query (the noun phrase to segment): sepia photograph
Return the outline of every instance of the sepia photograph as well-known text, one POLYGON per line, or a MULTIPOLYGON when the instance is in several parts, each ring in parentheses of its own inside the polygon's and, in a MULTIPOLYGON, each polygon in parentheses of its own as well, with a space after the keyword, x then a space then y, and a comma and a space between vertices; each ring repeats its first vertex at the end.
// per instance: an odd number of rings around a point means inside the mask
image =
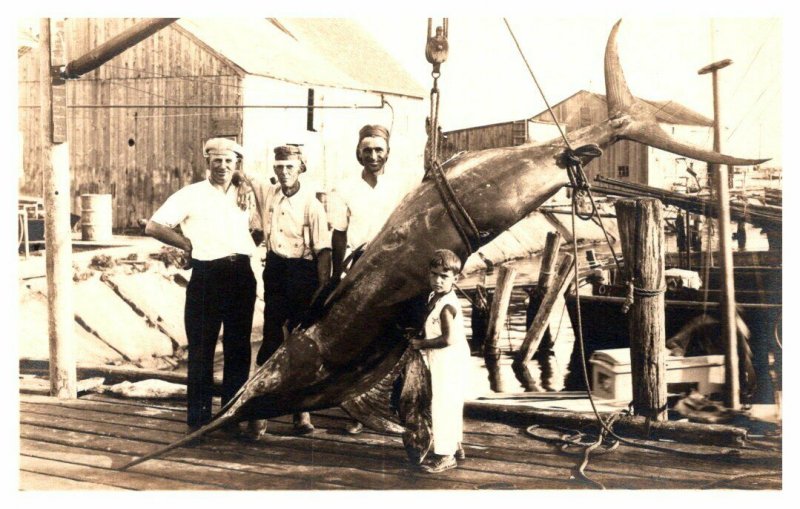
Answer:
MULTIPOLYGON (((8 492, 41 502, 64 495, 142 492, 274 492, 288 498, 346 495, 346 505, 408 501, 478 490, 508 496, 540 489, 545 501, 602 489, 618 494, 648 493, 658 507, 674 496, 711 504, 758 493, 779 505, 791 485, 790 451, 783 437, 783 156, 792 117, 784 105, 785 45, 793 20, 769 1, 758 5, 677 2, 670 11, 621 2, 499 9, 447 2, 433 10, 316 4, 294 11, 260 5, 114 11, 90 6, 24 8, 7 22, 17 50, 8 89, 8 145, 16 181, 4 203, 17 206, 16 228, 3 221, 16 238, 16 260, 9 260, 11 346, 8 387, 8 492), (368 494, 396 490, 402 498, 384 501, 368 494)), ((219 504, 194 493, 193 503, 219 504)))

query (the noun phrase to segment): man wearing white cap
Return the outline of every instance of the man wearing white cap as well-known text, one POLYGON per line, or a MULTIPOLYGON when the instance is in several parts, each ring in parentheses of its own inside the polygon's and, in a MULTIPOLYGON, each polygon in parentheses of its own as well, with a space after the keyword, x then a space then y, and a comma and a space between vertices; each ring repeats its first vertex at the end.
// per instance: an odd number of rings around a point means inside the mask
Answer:
POLYGON ((249 211, 237 205, 237 188, 230 183, 237 164, 242 157, 242 148, 234 141, 224 138, 211 138, 203 147, 209 174, 208 178, 184 187, 169 197, 148 222, 144 232, 166 244, 185 250, 190 260, 192 273, 187 289, 184 318, 188 344, 187 422, 192 430, 210 421, 212 414, 213 365, 215 348, 221 325, 223 329, 223 372, 222 405, 227 403, 248 378, 251 358, 250 338, 256 293, 256 282, 250 263, 255 246, 249 231, 249 211), (179 225, 182 233, 174 230, 179 225))

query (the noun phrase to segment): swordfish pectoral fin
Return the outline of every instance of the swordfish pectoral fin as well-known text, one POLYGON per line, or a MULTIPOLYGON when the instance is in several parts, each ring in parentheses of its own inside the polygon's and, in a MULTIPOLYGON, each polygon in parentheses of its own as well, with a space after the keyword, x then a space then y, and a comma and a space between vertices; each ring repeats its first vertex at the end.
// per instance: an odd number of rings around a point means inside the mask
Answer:
POLYGON ((395 410, 394 397, 395 388, 399 379, 404 357, 399 360, 390 372, 365 392, 340 404, 340 406, 349 416, 375 431, 396 434, 401 434, 406 430, 400 423, 399 416, 395 410))
POLYGON ((407 456, 413 464, 422 464, 433 443, 431 405, 432 392, 430 374, 420 352, 409 348, 406 352, 408 356, 403 366, 398 398, 398 408, 401 419, 406 429, 402 437, 407 456))
POLYGON ((739 158, 704 149, 677 141, 662 129, 657 123, 648 121, 633 121, 624 128, 623 132, 619 134, 620 138, 634 141, 689 158, 716 164, 722 164, 734 166, 748 166, 760 164, 770 159, 751 159, 739 158))
POLYGON ((341 404, 341 408, 352 417, 371 429, 382 432, 401 434, 406 453, 412 464, 420 464, 426 456, 432 444, 431 419, 430 409, 431 399, 430 377, 420 353, 408 347, 397 363, 388 374, 366 392, 341 404))

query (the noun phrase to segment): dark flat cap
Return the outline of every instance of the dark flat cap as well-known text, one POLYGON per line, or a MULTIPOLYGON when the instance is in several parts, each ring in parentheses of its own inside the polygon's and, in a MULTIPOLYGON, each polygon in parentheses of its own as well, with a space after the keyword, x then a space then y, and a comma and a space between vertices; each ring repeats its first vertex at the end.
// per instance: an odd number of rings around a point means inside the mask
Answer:
POLYGON ((383 126, 379 125, 365 125, 360 129, 359 134, 359 142, 363 139, 367 137, 380 137, 388 141, 389 139, 389 133, 388 129, 383 126))
POLYGON ((289 144, 274 147, 274 154, 276 160, 298 159, 303 159, 303 154, 301 148, 297 145, 289 144))

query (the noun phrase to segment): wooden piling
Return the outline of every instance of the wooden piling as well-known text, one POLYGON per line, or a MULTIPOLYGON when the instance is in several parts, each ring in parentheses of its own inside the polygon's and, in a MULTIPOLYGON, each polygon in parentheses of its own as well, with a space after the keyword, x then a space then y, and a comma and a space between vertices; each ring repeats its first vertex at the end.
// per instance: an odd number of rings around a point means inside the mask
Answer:
POLYGON ((488 329, 484 346, 484 358, 498 359, 499 355, 498 345, 501 332, 503 330, 506 319, 514 281, 516 274, 516 269, 504 266, 500 266, 495 287, 494 295, 490 312, 488 329))
POLYGON ((562 292, 570 280, 569 276, 572 272, 574 261, 573 255, 569 253, 565 253, 562 258, 559 266, 558 273, 544 296, 542 302, 531 326, 528 331, 521 347, 515 359, 515 362, 522 363, 529 361, 539 344, 549 323, 550 314, 557 298, 562 292))
MULTIPOLYGON (((544 295, 546 294, 555 276, 556 264, 558 257, 558 253, 561 243, 562 238, 561 233, 557 231, 548 232, 540 266, 537 284, 529 293, 529 303, 526 313, 526 328, 530 327, 542 303, 544 295)), ((543 339, 539 346, 546 348, 552 348, 552 343, 549 326, 545 328, 543 339)))
MULTIPOLYGON (((529 304, 526 313, 529 325, 533 324, 541 308, 544 297, 550 287, 555 276, 555 269, 558 253, 562 239, 561 232, 553 231, 547 234, 545 246, 542 256, 537 284, 529 294, 529 304)), ((526 359, 521 358, 518 351, 512 364, 512 369, 517 379, 527 391, 541 391, 526 359)), ((552 348, 552 342, 548 320, 544 328, 542 338, 537 347, 552 348)))
POLYGON ((679 264, 680 268, 689 270, 690 266, 689 226, 689 214, 679 210, 678 211, 675 222, 677 248, 679 255, 679 264))
POLYGON ((634 413, 662 421, 667 419, 666 403, 667 403, 664 290, 665 286, 664 268, 665 262, 663 216, 663 206, 661 201, 651 198, 632 200, 620 200, 615 204, 625 265, 625 277, 633 287, 633 303, 628 312, 634 413))
POLYGON ((54 123, 53 76, 51 69, 51 20, 43 17, 40 24, 40 107, 41 115, 45 218, 45 256, 47 285, 50 368, 50 395, 63 399, 77 399, 77 386, 75 344, 73 335, 74 315, 72 304, 72 264, 70 218, 70 197, 69 151, 67 143, 55 143, 54 133, 59 131, 54 123))
POLYGON ((562 236, 560 232, 556 231, 552 231, 547 234, 545 246, 542 256, 537 287, 543 295, 555 276, 554 272, 557 260, 557 256, 562 240, 562 236))

